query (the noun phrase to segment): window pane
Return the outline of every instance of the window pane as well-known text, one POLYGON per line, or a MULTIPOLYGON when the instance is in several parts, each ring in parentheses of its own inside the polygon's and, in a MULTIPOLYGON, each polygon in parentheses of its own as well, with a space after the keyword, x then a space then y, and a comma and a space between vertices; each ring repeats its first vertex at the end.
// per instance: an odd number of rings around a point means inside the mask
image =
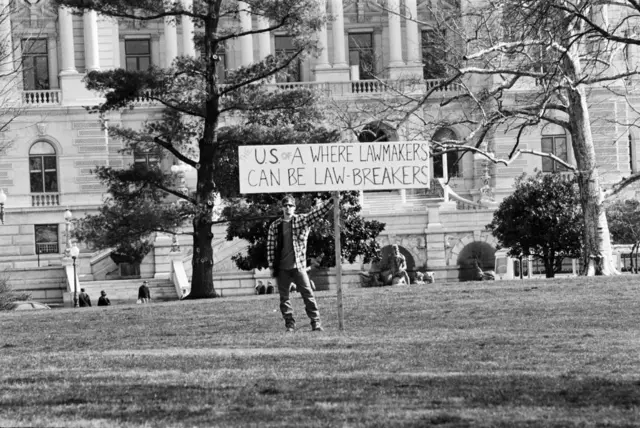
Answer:
POLYGON ((436 154, 442 150, 438 148, 435 148, 433 152, 433 177, 436 178, 443 178, 444 174, 443 170, 442 155, 440 155, 436 154))
POLYGON ((45 57, 35 57, 35 84, 37 90, 49 90, 49 76, 48 63, 48 59, 45 55, 45 57))
POLYGON ((359 66, 360 80, 369 80, 374 78, 375 74, 375 53, 373 47, 373 37, 371 33, 356 33, 348 35, 349 43, 349 64, 352 66, 356 65, 359 66))
POLYGON ((372 33, 356 33, 354 34, 349 34, 349 49, 370 49, 373 47, 372 38, 372 33))
MULTIPOLYGON (((553 138, 541 138, 541 151, 545 153, 553 153, 553 138)), ((542 172, 553 172, 553 165, 555 162, 551 159, 546 157, 542 157, 542 172)))
POLYGON ((49 243, 58 242, 58 225, 35 225, 35 243, 49 243))
POLYGON ((149 40, 125 40, 125 49, 126 55, 150 55, 150 45, 149 40))
POLYGON ((555 154, 561 159, 565 161, 569 160, 568 159, 568 154, 567 143, 566 138, 562 137, 556 137, 555 140, 555 154))
POLYGON ((133 57, 134 58, 129 57, 131 58, 126 58, 126 70, 130 71, 134 71, 138 69, 137 67, 138 61, 137 63, 137 58, 133 57))
POLYGON ((23 85, 25 90, 36 90, 36 81, 35 62, 34 58, 27 57, 23 59, 23 85))
POLYGON ((45 192, 56 192, 58 191, 57 180, 57 174, 56 170, 51 172, 46 172, 44 173, 45 183, 45 192))
POLYGON ((30 172, 41 172, 42 170, 42 158, 40 157, 30 157, 29 160, 30 168, 30 172))
POLYGON ((39 173, 35 173, 33 172, 31 173, 30 174, 30 191, 33 193, 39 193, 44 191, 42 178, 42 174, 38 172, 39 173))
MULTIPOLYGON (((568 152, 566 138, 562 137, 555 137, 555 155, 564 161, 568 161, 568 152)), ((556 170, 561 171, 568 171, 567 167, 564 166, 554 161, 556 170)))
POLYGON ((290 36, 275 36, 274 40, 275 50, 278 51, 290 50, 294 50, 293 42, 293 38, 290 36))
POLYGON ((452 152, 448 153, 447 154, 447 159, 448 175, 451 177, 458 177, 459 175, 459 166, 458 157, 456 153, 452 152))
POLYGON ((138 60, 138 66, 137 70, 146 70, 150 68, 150 57, 139 57, 138 60))
POLYGON ((47 39, 28 39, 22 41, 22 45, 23 55, 38 54, 47 54, 47 39))
POLYGON ((44 166, 45 170, 56 170, 56 157, 54 156, 45 156, 44 159, 44 166))

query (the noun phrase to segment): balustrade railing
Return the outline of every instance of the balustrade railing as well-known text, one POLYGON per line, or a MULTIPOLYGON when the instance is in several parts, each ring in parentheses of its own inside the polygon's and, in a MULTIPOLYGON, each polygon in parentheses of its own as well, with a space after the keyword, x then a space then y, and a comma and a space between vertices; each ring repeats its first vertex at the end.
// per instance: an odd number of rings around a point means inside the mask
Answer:
POLYGON ((61 90, 32 90, 28 91, 22 91, 22 100, 23 104, 34 105, 57 105, 61 104, 61 90))
MULTIPOLYGON (((443 83, 441 79, 431 79, 427 80, 368 80, 348 81, 326 82, 297 82, 277 83, 269 85, 285 90, 292 89, 305 88, 316 91, 330 97, 334 97, 352 95, 366 95, 390 93, 423 92, 436 88, 443 83)), ((440 88, 435 92, 456 92, 460 91, 461 87, 459 83, 453 83, 440 88)))
POLYGON ((32 206, 36 207, 49 206, 60 206, 60 195, 57 193, 32 193, 31 196, 32 202, 32 206))
MULTIPOLYGON (((268 84, 267 86, 284 90, 290 90, 304 88, 321 93, 326 96, 333 97, 371 95, 398 92, 402 93, 411 92, 425 92, 437 87, 443 83, 441 79, 407 81, 399 80, 369 80, 326 82, 292 82, 268 84)), ((62 95, 60 90, 31 90, 22 92, 22 100, 23 104, 35 106, 60 105, 62 101, 62 95)), ((150 104, 155 102, 152 98, 154 92, 148 89, 134 99, 134 104, 150 104)), ((454 83, 442 87, 436 92, 459 92, 460 84, 454 83)))

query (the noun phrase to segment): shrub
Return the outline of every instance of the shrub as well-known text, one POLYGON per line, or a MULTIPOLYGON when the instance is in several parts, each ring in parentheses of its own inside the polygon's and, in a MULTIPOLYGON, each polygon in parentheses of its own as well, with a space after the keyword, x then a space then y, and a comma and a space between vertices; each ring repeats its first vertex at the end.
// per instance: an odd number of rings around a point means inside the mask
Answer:
POLYGON ((5 273, 0 276, 0 310, 8 310, 11 303, 15 301, 27 300, 31 299, 31 293, 14 292, 9 284, 8 280, 9 278, 5 273))

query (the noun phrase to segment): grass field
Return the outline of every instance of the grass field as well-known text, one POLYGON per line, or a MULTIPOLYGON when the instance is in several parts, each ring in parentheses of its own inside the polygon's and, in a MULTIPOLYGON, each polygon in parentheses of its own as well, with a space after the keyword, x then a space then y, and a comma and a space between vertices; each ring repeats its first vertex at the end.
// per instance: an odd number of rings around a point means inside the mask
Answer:
POLYGON ((275 295, 79 309, 64 309, 26 313, 0 313, 0 426, 130 427, 145 426, 314 426, 556 427, 640 427, 640 275, 614 278, 586 278, 540 281, 488 282, 346 290, 344 294, 345 331, 338 331, 335 291, 317 293, 326 333, 311 332, 298 295, 294 299, 299 331, 286 335, 275 295))

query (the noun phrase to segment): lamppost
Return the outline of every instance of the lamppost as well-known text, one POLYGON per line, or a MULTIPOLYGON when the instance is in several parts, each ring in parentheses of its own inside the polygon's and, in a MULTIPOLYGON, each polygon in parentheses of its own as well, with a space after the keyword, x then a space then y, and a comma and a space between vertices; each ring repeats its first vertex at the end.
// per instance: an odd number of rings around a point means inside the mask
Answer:
POLYGON ((73 247, 70 248, 69 252, 73 261, 73 265, 74 285, 74 307, 78 307, 79 306, 78 302, 77 291, 77 281, 76 264, 76 260, 78 256, 80 251, 76 244, 74 243, 73 247))
POLYGON ((0 223, 3 224, 4 224, 4 203, 5 203, 7 199, 7 195, 4 193, 3 189, 0 188, 0 223))
POLYGON ((64 253, 66 257, 69 257, 69 252, 71 247, 70 236, 70 226, 71 220, 73 216, 71 211, 67 208, 67 209, 64 214, 64 217, 66 225, 66 240, 65 249, 64 253))

